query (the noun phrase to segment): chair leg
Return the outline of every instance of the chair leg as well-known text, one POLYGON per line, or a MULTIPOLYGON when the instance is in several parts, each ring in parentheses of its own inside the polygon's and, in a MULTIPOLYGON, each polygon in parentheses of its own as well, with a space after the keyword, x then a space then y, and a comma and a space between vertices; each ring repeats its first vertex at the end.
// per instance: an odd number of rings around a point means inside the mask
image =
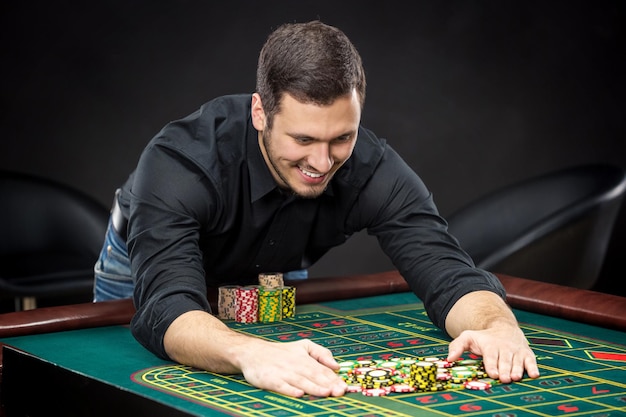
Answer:
POLYGON ((36 298, 27 296, 25 297, 20 298, 22 299, 16 298, 16 311, 24 310, 28 310, 35 309, 37 306, 36 298))

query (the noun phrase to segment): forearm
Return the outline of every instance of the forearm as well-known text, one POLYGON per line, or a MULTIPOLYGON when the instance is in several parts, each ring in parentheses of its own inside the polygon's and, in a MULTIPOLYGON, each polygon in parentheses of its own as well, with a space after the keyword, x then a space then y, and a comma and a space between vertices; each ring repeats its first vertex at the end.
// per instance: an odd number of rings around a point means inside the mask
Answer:
POLYGON ((467 294, 462 297, 456 302, 447 315, 445 323, 446 330, 451 337, 456 338, 465 330, 482 330, 500 325, 518 327, 517 321, 512 311, 504 301, 498 294, 488 291, 476 291, 467 294))
POLYGON ((218 373, 241 373, 241 364, 246 360, 242 357, 247 353, 254 352, 254 345, 263 342, 256 339, 231 330, 221 321, 207 312, 197 310, 185 313, 174 320, 164 335, 164 348, 171 359, 179 363, 218 373))
POLYGON ((273 342, 235 332, 219 320, 208 313, 198 310, 185 312, 175 319, 166 331, 164 338, 165 349, 170 358, 179 363, 218 373, 242 373, 245 379, 254 386, 292 396, 299 397, 306 393, 316 396, 337 396, 345 394, 346 384, 336 373, 339 366, 328 349, 314 343, 307 339, 283 343, 273 342))

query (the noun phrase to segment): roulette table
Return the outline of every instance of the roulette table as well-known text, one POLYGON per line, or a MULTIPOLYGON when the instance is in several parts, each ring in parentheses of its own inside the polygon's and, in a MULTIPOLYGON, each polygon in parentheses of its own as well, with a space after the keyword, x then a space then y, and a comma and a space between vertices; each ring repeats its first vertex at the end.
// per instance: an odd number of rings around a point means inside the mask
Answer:
MULTIPOLYGON (((537 357, 541 377, 508 384, 496 384, 481 390, 454 388, 370 396, 357 392, 334 398, 305 397, 293 398, 254 388, 239 375, 220 375, 157 359, 135 341, 127 326, 134 310, 129 300, 47 308, 0 315, 0 342, 2 346, 1 415, 72 415, 263 416, 459 416, 626 416, 626 299, 620 297, 498 274, 507 291, 509 301, 537 357)), ((343 277, 314 278, 292 284, 297 287, 296 317, 270 323, 241 323, 227 320, 228 325, 241 332, 276 341, 289 341, 308 338, 330 349, 339 361, 366 360, 385 361, 395 357, 446 357, 449 337, 430 322, 419 299, 413 295, 396 271, 386 273, 343 277)), ((464 359, 478 359, 467 353, 464 359)))

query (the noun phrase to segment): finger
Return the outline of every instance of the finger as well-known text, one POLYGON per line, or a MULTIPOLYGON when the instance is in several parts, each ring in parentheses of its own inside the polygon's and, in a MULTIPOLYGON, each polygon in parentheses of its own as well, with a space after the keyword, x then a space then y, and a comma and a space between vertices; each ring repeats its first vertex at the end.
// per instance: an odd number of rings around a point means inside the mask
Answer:
POLYGON ((537 378, 540 376, 540 372, 538 366, 535 354, 531 351, 530 355, 525 359, 525 367, 530 378, 537 378))
POLYGON ((525 355, 516 355, 513 361, 510 373, 510 379, 513 381, 519 381, 523 379, 524 373, 524 366, 525 360, 524 362, 525 355))
POLYGON ((450 342, 448 348, 448 352, 447 361, 452 362, 457 361, 466 350, 464 341, 461 335, 459 337, 450 342))
POLYGON ((305 376, 313 385, 309 388, 302 388, 308 393, 312 395, 323 396, 340 396, 346 393, 347 385, 345 382, 335 371, 339 369, 339 365, 333 356, 330 350, 307 339, 301 341, 306 349, 309 356, 312 360, 310 364, 311 370, 305 372, 305 376), (322 388, 321 393, 318 387, 322 388))
POLYGON ((347 385, 339 375, 325 366, 309 358, 303 362, 301 366, 297 366, 290 369, 286 369, 279 373, 273 373, 273 378, 250 379, 249 382, 259 388, 270 390, 282 394, 294 397, 300 397, 306 394, 323 397, 344 395, 347 389, 347 385))
POLYGON ((504 351, 500 350, 497 362, 499 379, 502 383, 511 383, 511 373, 513 361, 512 355, 508 351, 504 351))
POLYGON ((483 365, 486 373, 490 377, 496 379, 501 379, 503 371, 501 367, 500 358, 501 352, 496 348, 486 348, 482 356, 483 365))
POLYGON ((340 376, 328 368, 317 363, 318 370, 301 374, 295 373, 287 377, 286 382, 291 386, 301 390, 307 394, 321 397, 336 396, 344 395, 347 389, 347 384, 340 376))
POLYGON ((290 384, 284 383, 274 389, 270 388, 267 388, 270 390, 280 394, 297 398, 302 397, 305 393, 306 392, 302 389, 291 385, 290 384))
POLYGON ((472 331, 464 331, 455 339, 449 344, 449 352, 447 360, 452 361, 459 359, 466 351, 468 351, 476 355, 482 356, 482 351, 479 345, 473 337, 477 334, 472 331))
POLYGON ((343 396, 347 391, 348 387, 346 382, 341 377, 337 375, 337 377, 333 383, 329 386, 330 390, 329 396, 337 397, 339 396, 343 396))
POLYGON ((333 370, 339 369, 339 365, 333 356, 330 350, 307 339, 306 347, 308 354, 318 362, 329 368, 333 370))

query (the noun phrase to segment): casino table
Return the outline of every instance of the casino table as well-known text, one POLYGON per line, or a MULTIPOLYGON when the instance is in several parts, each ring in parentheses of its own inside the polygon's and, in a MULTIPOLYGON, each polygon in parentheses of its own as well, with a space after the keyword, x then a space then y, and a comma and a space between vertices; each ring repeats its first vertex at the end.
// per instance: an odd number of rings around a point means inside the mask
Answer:
MULTIPOLYGON (((135 309, 128 300, 44 308, 0 315, 0 342, 3 346, 0 391, 2 406, 0 415, 13 416, 108 416, 112 415, 187 416, 227 415, 232 416, 459 416, 626 416, 626 298, 497 274, 507 290, 507 299, 537 356, 541 377, 508 384, 495 384, 485 390, 455 389, 391 394, 372 398, 356 391, 337 398, 302 397, 293 398, 254 388, 239 375, 220 375, 157 359, 134 340, 127 325, 135 309)), ((393 357, 445 357, 450 339, 430 322, 421 304, 395 270, 378 274, 317 278, 285 284, 296 286, 296 317, 271 323, 226 323, 237 331, 275 341, 287 341, 308 338, 329 348, 338 360, 386 360, 393 357)), ((465 359, 479 359, 466 352, 465 359)), ((215 294, 209 294, 210 301, 215 304, 215 294)))

